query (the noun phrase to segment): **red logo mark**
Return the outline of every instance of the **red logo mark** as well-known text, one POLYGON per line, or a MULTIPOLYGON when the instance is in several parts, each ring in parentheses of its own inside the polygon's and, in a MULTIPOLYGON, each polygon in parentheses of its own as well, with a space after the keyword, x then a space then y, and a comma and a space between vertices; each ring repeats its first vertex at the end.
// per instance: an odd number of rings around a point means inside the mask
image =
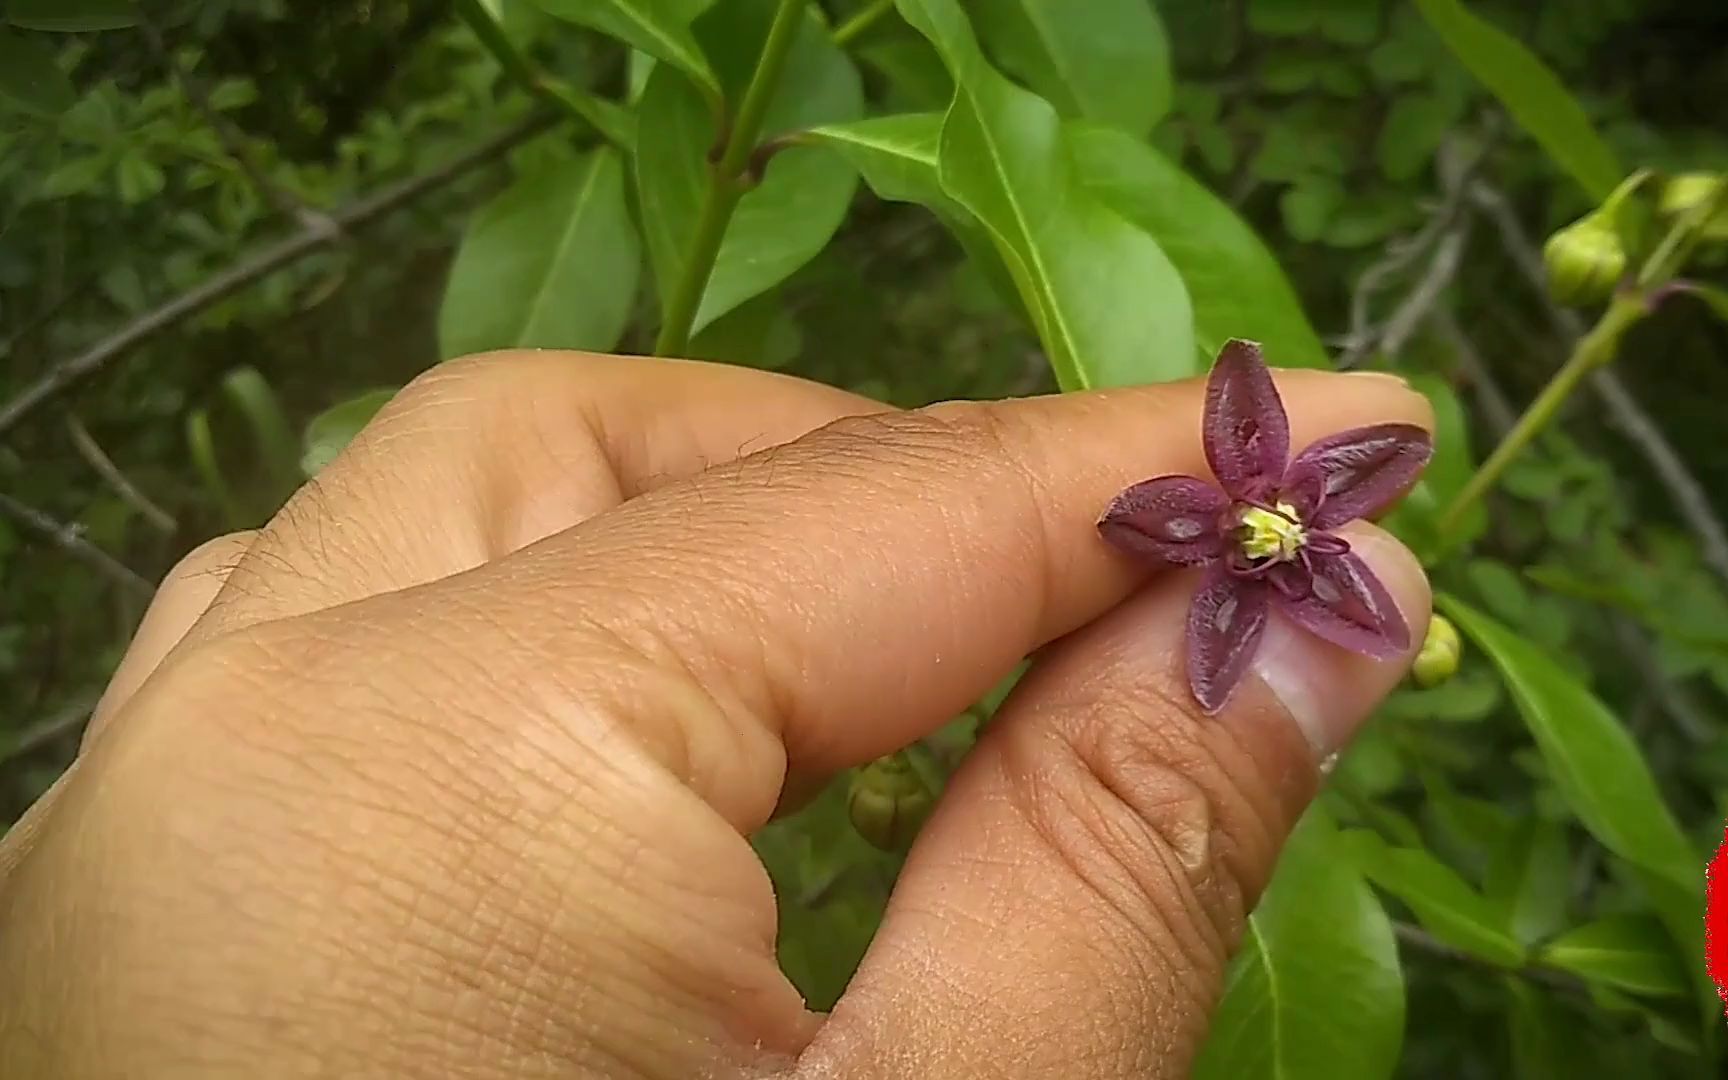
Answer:
POLYGON ((1705 925, 1707 971, 1724 1002, 1728 1005, 1728 829, 1725 829, 1724 843, 1718 849, 1707 869, 1707 907, 1705 925))

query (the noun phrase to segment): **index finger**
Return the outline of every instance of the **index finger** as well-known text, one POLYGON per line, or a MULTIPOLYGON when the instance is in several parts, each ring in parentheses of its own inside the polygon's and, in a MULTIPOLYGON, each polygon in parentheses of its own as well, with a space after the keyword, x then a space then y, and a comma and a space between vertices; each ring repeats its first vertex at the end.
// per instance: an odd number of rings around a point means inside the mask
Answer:
MULTIPOLYGON (((544 687, 555 696, 602 694, 659 756, 740 829, 753 828, 770 816, 786 769, 822 773, 870 759, 924 735, 975 700, 1025 655, 1094 618, 1126 595, 1138 574, 1098 541, 1093 523, 1123 487, 1157 473, 1205 473, 1198 423, 1205 387, 1196 382, 995 403, 964 403, 842 420, 798 440, 665 487, 488 566, 438 584, 439 602, 407 596, 391 632, 458 640, 489 658, 495 684, 544 687), (704 707, 666 708, 669 672, 679 686, 676 700, 704 707), (603 656, 604 679, 584 668, 603 656), (457 636, 447 624, 453 610, 464 623, 457 636)), ((1432 426, 1427 400, 1393 377, 1286 371, 1277 375, 1297 446, 1343 428, 1380 420, 1432 426)))

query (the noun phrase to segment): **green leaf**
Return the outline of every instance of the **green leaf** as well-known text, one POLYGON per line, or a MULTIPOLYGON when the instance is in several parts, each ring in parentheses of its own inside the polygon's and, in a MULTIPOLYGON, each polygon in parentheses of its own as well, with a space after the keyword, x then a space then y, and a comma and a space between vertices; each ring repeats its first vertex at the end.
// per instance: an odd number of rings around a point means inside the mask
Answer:
POLYGON ((221 466, 209 414, 206 409, 198 409, 186 416, 185 431, 189 454, 208 498, 218 506, 229 529, 245 528, 253 524, 251 517, 238 499, 221 466))
POLYGON ((1231 968, 1225 991, 1191 1075, 1197 1080, 1376 1080, 1391 1076, 1398 1061, 1404 1022, 1404 988, 1392 926, 1346 852, 1328 818, 1312 809, 1294 831, 1281 857, 1274 880, 1248 920, 1243 946, 1231 968))
POLYGON ((1082 5, 1069 0, 978 0, 970 8, 979 36, 1003 67, 1068 116, 1100 121, 1143 138, 1170 108, 1172 93, 1169 47, 1162 23, 1153 7, 1143 0, 1087 0, 1082 5))
POLYGON ((138 15, 132 0, 10 0, 4 7, 3 21, 26 29, 61 32, 82 32, 124 28, 137 24, 138 15))
POLYGON ((712 4, 713 0, 535 0, 549 14, 601 31, 648 55, 672 65, 694 80, 710 101, 719 101, 720 84, 707 58, 691 32, 691 23, 712 4))
POLYGON ((1272 364, 1285 367, 1328 367, 1329 358, 1280 265, 1254 230, 1228 205, 1152 147, 1109 128, 1084 123, 1070 127, 1070 142, 1083 183, 1110 207, 1152 235, 1180 273, 1192 304, 1197 344, 1208 359, 1231 337, 1261 341, 1272 364))
POLYGON ((1517 967, 1525 961, 1525 949, 1501 928, 1493 906, 1456 872, 1422 849, 1391 846, 1369 831, 1352 831, 1342 837, 1360 868, 1374 884, 1392 894, 1408 906, 1422 926, 1442 942, 1503 967, 1517 967))
POLYGON ((148 159, 141 151, 122 156, 117 164, 116 175, 118 191, 122 201, 128 205, 135 205, 154 197, 162 191, 166 184, 166 177, 161 168, 148 159))
POLYGON ((940 58, 926 39, 907 30, 893 37, 869 41, 856 47, 857 54, 870 66, 877 69, 887 79, 883 104, 884 110, 913 112, 944 109, 953 97, 953 82, 940 58))
POLYGON ((943 119, 940 113, 911 113, 870 118, 846 124, 824 126, 806 133, 811 142, 830 147, 844 156, 857 169, 878 197, 892 201, 911 202, 928 208, 951 231, 997 292, 1010 299, 1017 297, 1014 282, 994 248, 992 238, 967 209, 949 197, 941 185, 938 161, 943 119))
POLYGON ((364 392, 330 407, 311 419, 305 428, 300 468, 307 478, 314 476, 338 456, 377 413, 398 392, 396 388, 379 388, 364 392))
POLYGON ((245 418, 260 460, 278 490, 274 493, 277 498, 285 498, 298 484, 300 477, 298 469, 298 446, 274 389, 266 378, 254 368, 245 367, 228 374, 223 381, 223 391, 245 418))
POLYGON ((1539 962, 1627 992, 1657 996, 1685 996, 1690 989, 1684 968, 1677 961, 1672 942, 1659 922, 1645 915, 1627 914, 1610 916, 1577 928, 1548 943, 1538 954, 1539 962))
POLYGON ((1556 823, 1527 818, 1510 829, 1493 851, 1484 879, 1484 894, 1500 916, 1498 924, 1519 941, 1527 945, 1547 937, 1565 924, 1573 870, 1565 830, 1556 823))
POLYGON ((1018 87, 988 65, 955 0, 899 0, 901 15, 936 45, 958 87, 943 124, 938 160, 942 189, 981 222, 1005 262, 1063 390, 1122 385, 1188 376, 1201 369, 1192 342, 1192 314, 1181 278, 1152 237, 1104 205, 1084 187, 1073 162, 1057 112, 1048 102, 1018 87))
POLYGON ((578 159, 548 161, 523 176, 476 215, 452 266, 439 318, 440 346, 445 358, 508 347, 552 347, 605 350, 615 347, 629 321, 640 272, 640 244, 626 207, 623 165, 617 152, 602 147, 578 159))
POLYGON ((0 29, 0 98, 9 100, 24 110, 44 116, 56 115, 71 107, 76 100, 76 93, 68 79, 58 66, 52 52, 35 41, 0 29))
POLYGON ((1498 667, 1547 765, 1556 788, 1592 835, 1623 860, 1669 880, 1696 888, 1698 858, 1664 801, 1636 742, 1613 714, 1583 686, 1539 649, 1499 623, 1450 596, 1441 593, 1436 604, 1498 667))
MULTIPOLYGON (((843 161, 817 148, 792 146, 773 155, 761 183, 738 200, 692 328, 695 332, 745 301, 779 284, 823 249, 844 218, 856 185, 856 173, 843 161)), ((708 153, 715 141, 711 111, 683 78, 659 65, 650 76, 639 109, 636 179, 648 249, 662 295, 668 295, 683 275, 690 239, 694 237, 710 175, 708 153)), ((848 58, 830 43, 821 24, 812 16, 804 21, 792 46, 780 84, 765 116, 764 133, 769 137, 856 118, 863 111, 862 81, 848 58)), ((739 19, 766 33, 771 0, 740 0, 717 10, 697 24, 697 32, 723 73, 746 69, 761 49, 761 35, 740 32, 739 19)))
POLYGON ((1457 0, 1415 0, 1419 10, 1462 65, 1499 99, 1518 123, 1534 137, 1552 159, 1598 201, 1608 196, 1626 175, 1613 152, 1596 133, 1584 111, 1552 71, 1516 39, 1472 13, 1457 0))
POLYGON ((775 370, 784 368, 798 356, 803 344, 802 330, 778 294, 778 289, 751 299, 713 322, 690 342, 686 355, 689 359, 709 360, 775 370))

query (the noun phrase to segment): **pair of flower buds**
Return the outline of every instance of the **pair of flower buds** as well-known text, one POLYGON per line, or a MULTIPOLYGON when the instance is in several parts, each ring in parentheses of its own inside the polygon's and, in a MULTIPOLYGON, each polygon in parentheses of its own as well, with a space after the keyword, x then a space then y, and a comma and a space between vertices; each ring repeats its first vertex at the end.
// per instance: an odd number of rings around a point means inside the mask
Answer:
MULTIPOLYGON (((1568 306, 1582 306, 1605 300, 1628 275, 1630 238, 1636 233, 1636 195, 1654 175, 1645 169, 1628 177, 1595 211, 1552 234, 1544 246, 1543 253, 1550 295, 1556 302, 1568 306)), ((1720 188, 1728 179, 1714 174, 1695 172, 1676 174, 1662 183, 1655 209, 1657 216, 1672 223, 1718 199, 1720 188)), ((1699 237, 1705 247, 1701 258, 1719 258, 1728 242, 1728 207, 1722 207, 1700 224, 1699 237)))

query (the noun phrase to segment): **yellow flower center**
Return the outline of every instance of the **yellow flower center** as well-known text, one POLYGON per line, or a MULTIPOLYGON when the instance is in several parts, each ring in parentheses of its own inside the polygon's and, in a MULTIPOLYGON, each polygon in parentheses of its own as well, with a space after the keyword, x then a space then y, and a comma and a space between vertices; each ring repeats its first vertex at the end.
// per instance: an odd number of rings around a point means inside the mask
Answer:
POLYGON ((1275 512, 1255 507, 1248 508, 1241 515, 1242 532, 1241 537, 1242 550, 1251 559, 1271 558, 1281 560, 1291 560, 1306 542, 1306 532, 1296 517, 1295 507, 1287 503, 1279 502, 1275 512))

